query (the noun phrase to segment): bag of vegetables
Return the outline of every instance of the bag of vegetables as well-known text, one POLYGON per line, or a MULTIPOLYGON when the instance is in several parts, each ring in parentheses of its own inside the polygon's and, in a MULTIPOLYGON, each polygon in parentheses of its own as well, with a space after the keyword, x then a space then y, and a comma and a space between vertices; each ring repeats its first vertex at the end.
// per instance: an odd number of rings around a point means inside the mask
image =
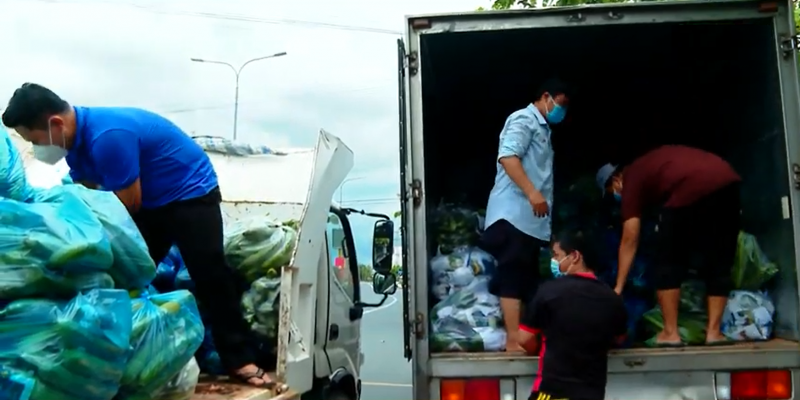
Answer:
POLYGON ((0 197, 26 202, 30 201, 34 195, 35 189, 29 185, 26 177, 21 155, 4 128, 0 126, 0 161, 0 186, 0 197))
POLYGON ((144 297, 132 300, 133 322, 130 345, 134 350, 124 370, 117 400, 154 400, 160 389, 181 371, 192 358, 202 342, 205 330, 198 311, 194 298, 190 292, 183 290, 144 297))
POLYGON ((277 339, 279 320, 280 278, 268 278, 260 278, 252 283, 251 288, 242 295, 242 307, 244 311, 244 317, 250 326, 252 331, 263 339, 277 339))
POLYGON ((499 301, 497 297, 489 293, 488 286, 489 277, 475 277, 471 284, 451 294, 431 309, 431 325, 432 329, 431 346, 439 351, 501 351, 505 344, 506 333, 502 325, 502 318, 499 301))
POLYGON ((75 297, 70 303, 47 300, 20 300, 12 302, 0 311, 0 392, 0 398, 10 393, 17 393, 21 399, 38 400, 110 400, 117 392, 129 351, 131 327, 131 302, 126 291, 119 290, 94 290, 75 297))
POLYGON ((117 288, 126 289, 135 289, 145 287, 153 280, 156 274, 156 268, 155 264, 150 256, 148 248, 139 230, 128 212, 113 192, 86 189, 81 185, 64 185, 63 189, 79 197, 99 220, 109 241, 113 255, 113 263, 109 273, 114 280, 117 288))
POLYGON ((262 277, 276 277, 280 275, 280 268, 288 264, 291 259, 297 237, 297 230, 288 224, 282 224, 266 216, 264 217, 244 219, 233 222, 225 233, 224 247, 227 260, 230 266, 241 272, 248 282, 252 282, 262 277))
POLYGON ((75 295, 79 289, 86 289, 85 280, 81 280, 80 276, 108 272, 113 262, 111 247, 100 222, 77 196, 71 193, 63 193, 57 201, 40 203, 24 203, 0 197, 0 298, 13 299, 15 295, 22 293, 27 296, 49 297, 55 294, 49 291, 53 286, 63 288, 56 295, 75 295), (69 287, 73 281, 80 281, 77 287, 69 287))
POLYGON ((756 239, 753 235, 740 231, 738 238, 738 245, 734 265, 732 269, 732 277, 734 288, 739 290, 756 291, 761 290, 764 285, 778 272, 778 267, 768 259, 761 249, 756 239))

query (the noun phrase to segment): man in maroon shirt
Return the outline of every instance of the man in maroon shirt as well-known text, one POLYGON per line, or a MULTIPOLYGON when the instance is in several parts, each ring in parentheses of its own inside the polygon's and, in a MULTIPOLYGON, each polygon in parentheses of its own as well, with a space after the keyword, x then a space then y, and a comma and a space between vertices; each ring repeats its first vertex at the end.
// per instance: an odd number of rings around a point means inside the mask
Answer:
POLYGON ((739 183, 741 179, 729 164, 717 155, 687 146, 666 145, 644 154, 624 169, 603 167, 600 172, 607 171, 605 179, 598 172, 598 182, 609 193, 620 199, 623 230, 619 252, 617 280, 615 290, 618 294, 622 292, 637 249, 643 210, 652 207, 661 207, 654 275, 658 301, 664 317, 664 329, 654 338, 657 346, 682 346, 677 324, 681 284, 686 278, 690 255, 700 253, 703 263, 697 272, 705 282, 708 298, 708 319, 706 345, 726 343, 726 339, 720 331, 720 322, 731 287, 731 270, 736 252, 740 212, 739 183))

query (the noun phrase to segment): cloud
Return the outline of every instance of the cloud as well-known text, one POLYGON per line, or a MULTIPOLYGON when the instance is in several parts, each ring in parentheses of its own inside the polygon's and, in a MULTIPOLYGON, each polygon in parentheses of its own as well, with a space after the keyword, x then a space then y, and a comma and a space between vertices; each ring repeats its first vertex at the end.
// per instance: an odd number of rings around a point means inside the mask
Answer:
MULTIPOLYGON (((404 14, 472 10, 486 2, 479 0, 394 0, 383 2, 360 0, 337 1, 309 0, 298 2, 183 0, 161 1, 143 0, 0 0, 5 11, 0 16, 0 25, 5 30, 3 45, 6 58, 0 74, 0 106, 22 82, 35 82, 48 86, 73 104, 92 106, 139 106, 163 113, 189 133, 231 137, 233 124, 235 73, 223 65, 191 62, 191 57, 228 62, 237 67, 249 59, 286 50, 288 56, 254 62, 241 71, 237 139, 277 147, 312 146, 320 127, 342 138, 354 150, 356 162, 352 175, 363 178, 346 184, 347 199, 384 199, 396 197, 399 187, 396 40, 404 29, 404 14)), ((359 203, 389 213, 399 208, 397 201, 359 203)), ((357 226, 359 238, 370 239, 371 223, 357 226)))

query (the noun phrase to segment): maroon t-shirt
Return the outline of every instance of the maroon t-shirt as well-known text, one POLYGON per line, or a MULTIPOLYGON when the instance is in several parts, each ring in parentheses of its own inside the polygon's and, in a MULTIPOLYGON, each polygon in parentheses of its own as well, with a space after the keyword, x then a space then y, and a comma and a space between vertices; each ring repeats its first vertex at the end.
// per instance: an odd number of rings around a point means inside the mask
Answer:
POLYGON ((641 216, 644 208, 661 205, 668 208, 675 208, 689 205, 721 188, 741 180, 739 176, 727 162, 717 155, 699 149, 677 145, 666 145, 644 154, 624 169, 621 210, 623 220, 641 216))

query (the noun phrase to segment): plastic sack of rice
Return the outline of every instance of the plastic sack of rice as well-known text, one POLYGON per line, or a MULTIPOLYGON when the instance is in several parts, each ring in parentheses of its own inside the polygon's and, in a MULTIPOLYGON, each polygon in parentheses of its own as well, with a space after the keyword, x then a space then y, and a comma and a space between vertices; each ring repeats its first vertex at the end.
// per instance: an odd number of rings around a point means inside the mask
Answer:
POLYGON ((773 330, 775 308, 773 303, 765 292, 733 291, 730 295, 722 318, 722 333, 728 338, 739 341, 758 340, 770 340, 773 330))
POLYGON ((291 259, 297 237, 297 230, 288 224, 283 224, 265 216, 234 221, 225 231, 224 246, 227 261, 230 266, 244 275, 248 282, 252 282, 262 277, 274 278, 280 275, 280 268, 288 264, 291 259))
POLYGON ((25 203, 0 197, 0 299, 14 299, 24 297, 72 297, 80 291, 95 288, 114 287, 108 276, 113 260, 111 246, 100 222, 82 200, 72 193, 63 193, 53 202, 25 203))
POLYGON ((191 358, 189 362, 179 371, 179 373, 157 391, 150 400, 190 400, 193 396, 198 383, 199 377, 201 371, 195 358, 191 358))
POLYGON ((67 302, 47 300, 19 300, 12 302, 0 311, 0 398, 31 400, 110 400, 118 391, 125 363, 130 354, 131 302, 126 291, 118 290, 92 290, 67 302))
POLYGON ((138 298, 132 301, 133 323, 130 343, 133 350, 122 377, 118 400, 152 400, 161 388, 169 382, 193 357, 203 340, 205 329, 201 320, 194 297, 187 291, 177 291, 138 298))
POLYGON ((441 300, 452 293, 472 284, 476 276, 490 275, 496 267, 496 261, 490 254, 476 247, 463 246, 455 248, 450 254, 439 254, 431 259, 429 267, 432 293, 436 298, 441 300))

